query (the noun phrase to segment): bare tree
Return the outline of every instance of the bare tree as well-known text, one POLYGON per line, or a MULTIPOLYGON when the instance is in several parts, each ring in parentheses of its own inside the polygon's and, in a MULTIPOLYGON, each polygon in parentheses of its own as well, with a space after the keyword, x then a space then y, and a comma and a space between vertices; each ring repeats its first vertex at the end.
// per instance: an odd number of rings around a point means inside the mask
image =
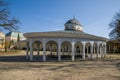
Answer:
POLYGON ((14 31, 12 30, 17 30, 18 28, 18 26, 19 20, 14 17, 11 16, 10 11, 8 7, 9 3, 5 2, 4 0, 0 0, 0 29, 1 31, 5 30, 14 31))
POLYGON ((111 23, 109 25, 112 30, 111 31, 109 34, 110 38, 113 39, 120 40, 120 11, 117 13, 116 14, 113 19, 111 23))
MULTIPOLYGON (((10 11, 8 7, 9 3, 5 2, 4 0, 0 0, 0 31, 6 30, 11 31, 13 31, 18 30, 18 26, 19 20, 14 17, 11 16, 10 11)), ((5 53, 7 50, 7 44, 5 39, 5 53)))
POLYGON ((111 31, 109 34, 110 38, 110 39, 114 40, 113 39, 117 42, 119 43, 117 44, 114 43, 114 53, 116 50, 116 46, 118 51, 116 52, 120 52, 120 11, 116 13, 113 19, 109 25, 112 30, 111 31))

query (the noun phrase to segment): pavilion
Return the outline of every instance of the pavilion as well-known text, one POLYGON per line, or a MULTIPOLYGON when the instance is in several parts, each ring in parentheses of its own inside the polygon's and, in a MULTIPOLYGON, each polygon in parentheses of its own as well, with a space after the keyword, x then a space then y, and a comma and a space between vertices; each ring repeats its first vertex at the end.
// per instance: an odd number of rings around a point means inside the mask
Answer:
POLYGON ((59 62, 60 60, 61 62, 63 53, 66 53, 71 56, 71 60, 74 61, 76 60, 75 56, 79 54, 83 57, 81 59, 85 60, 87 55, 88 55, 89 59, 99 58, 103 57, 103 59, 106 55, 106 42, 109 40, 106 38, 93 35, 83 32, 83 27, 80 23, 79 21, 74 18, 69 20, 64 24, 65 26, 65 30, 56 31, 42 32, 34 32, 26 33, 23 35, 27 38, 26 49, 26 59, 33 61, 34 59, 33 57, 34 51, 33 51, 36 47, 37 52, 37 56, 39 56, 40 51, 42 51, 42 59, 43 61, 47 61, 47 56, 46 52, 47 54, 48 50, 51 55, 54 52, 56 52, 56 55, 59 62), (30 52, 29 50, 30 48, 30 52))

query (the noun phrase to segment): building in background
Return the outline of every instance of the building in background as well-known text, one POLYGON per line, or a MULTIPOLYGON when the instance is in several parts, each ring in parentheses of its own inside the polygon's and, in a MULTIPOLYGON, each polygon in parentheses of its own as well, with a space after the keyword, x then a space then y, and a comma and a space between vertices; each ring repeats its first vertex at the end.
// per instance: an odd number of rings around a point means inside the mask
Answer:
POLYGON ((120 51, 120 41, 116 40, 109 40, 107 43, 107 53, 119 53, 120 51))
POLYGON ((1 32, 0 33, 0 48, 4 48, 5 47, 5 43, 4 45, 5 41, 5 34, 1 32))
POLYGON ((8 42, 12 41, 17 42, 18 38, 18 35, 20 40, 25 40, 25 37, 24 37, 22 32, 18 32, 12 31, 6 34, 6 41, 8 42))
POLYGON ((16 46, 16 48, 20 47, 20 41, 22 41, 26 39, 23 35, 23 33, 22 32, 12 31, 6 34, 6 39, 7 47, 11 49, 11 48, 15 48, 16 46))

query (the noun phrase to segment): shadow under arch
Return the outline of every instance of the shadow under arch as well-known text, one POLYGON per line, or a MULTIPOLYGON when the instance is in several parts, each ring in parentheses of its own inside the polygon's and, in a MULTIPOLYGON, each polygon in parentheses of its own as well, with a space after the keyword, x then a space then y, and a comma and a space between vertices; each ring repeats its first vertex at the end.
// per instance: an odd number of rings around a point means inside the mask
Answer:
POLYGON ((86 52, 85 56, 90 58, 91 49, 91 45, 90 42, 87 42, 85 45, 85 54, 86 52))
POLYGON ((68 41, 63 41, 61 45, 61 48, 63 55, 67 55, 67 52, 69 56, 71 52, 71 43, 68 41))
POLYGON ((102 43, 100 43, 99 46, 99 52, 100 56, 102 54, 101 50, 102 52, 102 43))
POLYGON ((75 44, 75 58, 78 59, 80 58, 81 60, 83 53, 83 44, 79 41, 78 40, 75 44))
POLYGON ((53 60, 57 60, 58 56, 58 45, 56 41, 52 40, 51 40, 47 42, 46 45, 46 50, 47 54, 46 55, 46 59, 49 60, 49 61, 55 59, 53 60))
POLYGON ((71 59, 71 50, 72 46, 70 42, 68 41, 63 41, 61 44, 61 56, 62 60, 65 59, 63 60, 67 60, 71 59))
POLYGON ((40 55, 44 54, 42 53, 43 49, 42 46, 43 46, 41 41, 37 40, 35 40, 32 45, 33 49, 33 59, 36 60, 36 59, 41 60, 42 58, 40 55))

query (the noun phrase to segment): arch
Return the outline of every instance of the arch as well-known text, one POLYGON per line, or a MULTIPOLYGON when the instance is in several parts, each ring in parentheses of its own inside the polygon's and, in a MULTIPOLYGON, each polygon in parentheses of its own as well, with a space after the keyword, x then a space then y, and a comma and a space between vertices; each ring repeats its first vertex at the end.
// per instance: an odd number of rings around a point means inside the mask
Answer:
POLYGON ((57 56, 58 54, 58 45, 56 41, 52 40, 48 41, 46 44, 46 48, 47 54, 46 55, 51 58, 55 57, 53 58, 55 58, 59 57, 57 56))
POLYGON ((35 50, 40 44, 41 44, 43 43, 37 40, 35 41, 34 41, 32 45, 35 50))
POLYGON ((51 42, 51 43, 54 42, 52 43, 57 43, 57 39, 53 38, 45 38, 46 40, 46 44, 47 44, 51 42))
POLYGON ((42 42, 38 40, 34 40, 33 44, 32 42, 33 52, 33 56, 34 54, 33 58, 38 59, 39 59, 40 55, 40 51, 42 51, 42 42), (37 55, 37 56, 36 57, 36 55, 37 55))
POLYGON ((33 42, 32 47, 33 45, 33 50, 37 50, 37 48, 42 49, 42 42, 37 40, 33 42))
POLYGON ((71 53, 71 48, 72 46, 70 42, 68 41, 63 41, 61 44, 61 51, 63 52, 61 52, 63 56, 68 56, 69 57, 71 53))
POLYGON ((90 41, 89 43, 88 41, 85 45, 85 52, 87 57, 90 57, 91 47, 90 41))
POLYGON ((78 40, 75 44, 75 56, 78 57, 82 58, 83 46, 83 44, 79 41, 78 40))

